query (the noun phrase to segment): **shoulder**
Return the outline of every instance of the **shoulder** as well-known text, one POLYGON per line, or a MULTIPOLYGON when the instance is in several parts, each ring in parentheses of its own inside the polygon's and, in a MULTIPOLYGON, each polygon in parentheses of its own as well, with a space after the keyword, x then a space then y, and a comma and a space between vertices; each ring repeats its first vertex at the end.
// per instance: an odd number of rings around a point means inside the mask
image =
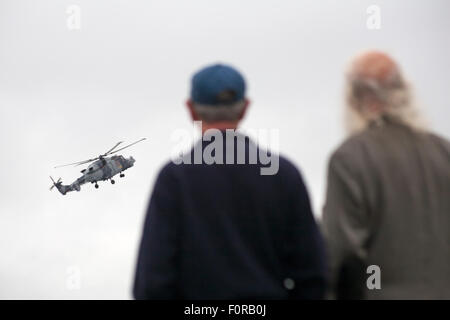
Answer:
POLYGON ((171 161, 169 161, 164 164, 163 165, 159 171, 156 179, 156 183, 157 185, 164 184, 171 184, 176 182, 177 176, 177 165, 171 161))
POLYGON ((327 168, 328 170, 328 175, 350 177, 356 178, 355 177, 367 174, 367 169, 372 166, 368 165, 368 163, 373 163, 369 156, 372 154, 371 150, 373 146, 373 142, 378 139, 377 136, 380 133, 376 130, 366 130, 351 136, 344 140, 330 155, 327 168))
POLYGON ((279 161, 280 169, 280 173, 285 174, 293 174, 295 175, 300 174, 299 170, 295 164, 290 160, 286 157, 282 155, 279 155, 279 161))
POLYGON ((440 146, 448 152, 450 153, 450 141, 447 139, 435 133, 428 133, 428 135, 436 144, 440 146))
POLYGON ((358 134, 352 135, 354 136, 349 137, 336 148, 332 153, 330 157, 330 164, 335 163, 347 162, 351 162, 355 160, 359 154, 363 151, 365 145, 370 138, 370 134, 367 130, 358 134))
POLYGON ((280 155, 279 156, 279 170, 277 174, 278 178, 283 182, 290 184, 304 184, 304 182, 301 170, 290 160, 284 156, 280 155))

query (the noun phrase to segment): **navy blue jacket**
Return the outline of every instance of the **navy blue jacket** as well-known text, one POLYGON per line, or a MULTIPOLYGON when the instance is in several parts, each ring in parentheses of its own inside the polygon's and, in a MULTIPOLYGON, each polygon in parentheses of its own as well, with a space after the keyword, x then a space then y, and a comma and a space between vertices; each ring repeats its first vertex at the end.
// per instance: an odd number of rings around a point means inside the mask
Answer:
MULTIPOLYGON (((167 164, 159 173, 147 211, 138 258, 133 294, 136 299, 286 299, 290 298, 311 299, 320 299, 324 297, 326 269, 322 239, 312 214, 308 194, 299 171, 287 160, 279 156, 279 172, 274 175, 261 175, 262 164, 167 164)), ((246 140, 246 150, 253 143, 246 140)))

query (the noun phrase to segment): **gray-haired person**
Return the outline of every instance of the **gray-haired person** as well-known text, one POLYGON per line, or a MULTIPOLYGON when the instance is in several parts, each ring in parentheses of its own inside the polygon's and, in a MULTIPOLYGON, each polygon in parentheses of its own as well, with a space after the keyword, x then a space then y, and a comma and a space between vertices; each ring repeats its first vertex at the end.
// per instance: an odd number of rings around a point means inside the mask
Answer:
POLYGON ((355 287, 355 283, 341 281, 342 269, 349 266, 362 298, 373 299, 450 299, 450 142, 426 130, 417 111, 414 107, 410 89, 399 68, 392 58, 381 52, 371 51, 358 56, 353 62, 348 73, 348 123, 351 135, 333 154, 329 163, 327 192, 323 215, 323 228, 328 245, 331 268, 332 289, 355 287))

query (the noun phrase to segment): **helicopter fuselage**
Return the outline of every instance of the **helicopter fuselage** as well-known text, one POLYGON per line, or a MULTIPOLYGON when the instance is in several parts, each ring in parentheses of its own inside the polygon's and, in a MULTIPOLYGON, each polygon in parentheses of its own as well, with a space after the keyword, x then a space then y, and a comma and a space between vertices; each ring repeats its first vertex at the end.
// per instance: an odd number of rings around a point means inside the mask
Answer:
POLYGON ((83 179, 84 183, 89 182, 94 182, 106 180, 111 179, 115 175, 127 169, 133 165, 135 161, 131 156, 128 160, 122 156, 118 155, 107 158, 101 158, 90 165, 85 169, 80 172, 84 175, 77 180, 83 179))
POLYGON ((111 180, 111 183, 115 183, 112 177, 118 174, 122 177, 125 176, 121 173, 134 165, 135 159, 132 157, 128 158, 128 159, 120 155, 116 155, 109 157, 101 157, 97 160, 89 165, 87 168, 82 170, 83 175, 71 184, 69 185, 64 185, 60 182, 55 185, 60 192, 64 195, 68 192, 73 191, 80 191, 80 185, 90 182, 91 183, 95 183, 95 187, 98 188, 97 182, 107 180, 111 180))
POLYGON ((80 191, 80 186, 88 182, 95 183, 95 188, 99 188, 97 182, 106 180, 110 180, 113 185, 116 182, 112 179, 116 174, 120 174, 120 177, 124 177, 123 171, 133 166, 135 161, 133 157, 126 158, 120 155, 111 155, 130 147, 146 139, 147 138, 141 138, 141 139, 118 149, 116 148, 123 143, 121 141, 117 142, 111 149, 97 157, 90 159, 68 164, 56 166, 55 168, 57 168, 74 165, 76 166, 84 164, 91 163, 87 168, 81 171, 83 175, 71 184, 69 185, 63 185, 60 178, 56 181, 50 176, 53 184, 50 188, 51 191, 55 186, 60 193, 64 195, 68 192, 76 190, 76 191, 80 191))

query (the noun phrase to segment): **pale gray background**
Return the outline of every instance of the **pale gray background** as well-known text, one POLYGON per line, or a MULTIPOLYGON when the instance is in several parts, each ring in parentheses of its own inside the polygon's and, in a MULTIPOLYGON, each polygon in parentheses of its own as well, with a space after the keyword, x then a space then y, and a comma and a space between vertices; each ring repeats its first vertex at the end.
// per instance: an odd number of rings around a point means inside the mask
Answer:
POLYGON ((316 214, 319 218, 324 196, 326 163, 331 152, 343 139, 342 121, 343 73, 350 57, 365 48, 378 48, 386 50, 399 60, 406 74, 414 84, 421 106, 437 133, 450 138, 448 91, 450 76, 449 1, 399 1, 297 1, 192 0, 188 1, 114 1, 0 0, 0 171, 1 186, 0 221, 0 298, 88 298, 130 298, 137 249, 146 205, 157 172, 169 157, 172 149, 171 134, 177 128, 190 128, 189 118, 183 104, 188 92, 188 82, 193 71, 206 64, 219 61, 231 63, 241 69, 249 83, 249 96, 253 102, 243 127, 280 129, 281 150, 301 168, 310 191, 316 214), (79 167, 54 170, 53 165, 86 159, 105 151, 119 140, 133 141, 142 137, 150 139, 122 153, 136 157, 136 166, 114 185, 103 183, 97 191, 90 185, 82 186, 82 192, 62 196, 57 191, 49 192, 49 174, 69 183, 79 176, 79 167), (66 7, 75 3, 83 9, 81 31, 71 31, 66 28, 66 7), (381 30, 371 31, 366 28, 366 7, 377 3, 382 9, 381 30), (66 284, 68 278, 67 269, 74 266, 81 270, 81 289, 69 291, 66 284))

